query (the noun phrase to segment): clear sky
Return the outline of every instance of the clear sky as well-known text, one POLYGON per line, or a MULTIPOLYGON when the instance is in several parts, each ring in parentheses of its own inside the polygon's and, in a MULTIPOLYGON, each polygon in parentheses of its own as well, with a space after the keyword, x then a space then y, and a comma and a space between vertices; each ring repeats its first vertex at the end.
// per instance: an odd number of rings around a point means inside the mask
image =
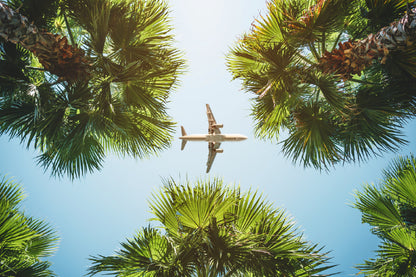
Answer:
POLYGON ((335 270, 343 273, 339 276, 350 276, 357 272, 354 265, 374 256, 378 241, 369 231, 368 225, 361 225, 360 213, 349 205, 353 200, 352 192, 366 183, 377 182, 382 176, 381 172, 394 157, 416 152, 415 121, 407 126, 407 139, 411 142, 398 153, 389 153, 361 164, 339 166, 327 173, 301 167, 284 158, 279 144, 255 139, 253 132, 253 123, 250 117, 250 95, 243 93, 239 80, 233 81, 225 66, 225 55, 238 37, 249 29, 253 20, 266 11, 266 0, 170 0, 172 22, 177 41, 177 46, 184 51, 188 64, 187 74, 181 78, 181 84, 170 99, 169 113, 178 124, 174 142, 171 148, 163 152, 159 156, 144 160, 137 160, 109 155, 102 170, 72 182, 66 178, 60 179, 53 178, 35 163, 36 152, 5 136, 0 137, 0 172, 23 184, 28 196, 22 207, 28 214, 49 222, 59 233, 61 240, 58 252, 49 260, 53 262, 53 270, 61 277, 84 276, 89 263, 89 255, 112 255, 119 247, 119 243, 130 237, 143 226, 147 226, 150 215, 147 201, 152 193, 161 186, 163 178, 172 177, 178 180, 205 178, 214 176, 223 178, 226 183, 240 183, 244 191, 250 188, 258 189, 277 207, 284 208, 294 219, 307 240, 325 246, 325 250, 332 251, 333 262, 339 265, 335 270), (224 123, 223 133, 240 133, 249 137, 246 141, 235 143, 222 143, 224 153, 218 154, 209 175, 204 174, 208 151, 207 143, 188 142, 184 151, 180 151, 180 125, 184 126, 188 133, 203 133, 207 131, 206 102, 210 105, 218 123, 224 123))

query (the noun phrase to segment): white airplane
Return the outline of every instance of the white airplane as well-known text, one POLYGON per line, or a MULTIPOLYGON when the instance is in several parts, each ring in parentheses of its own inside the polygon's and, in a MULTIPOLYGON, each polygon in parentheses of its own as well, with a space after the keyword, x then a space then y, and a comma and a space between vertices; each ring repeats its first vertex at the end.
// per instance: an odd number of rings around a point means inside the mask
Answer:
POLYGON ((220 128, 223 128, 223 124, 217 124, 210 107, 207 103, 206 106, 209 126, 208 129, 208 134, 198 134, 188 135, 182 125, 181 128, 182 136, 179 138, 182 139, 181 151, 185 146, 187 141, 204 141, 208 142, 209 151, 207 164, 207 168, 206 172, 207 174, 210 170, 213 162, 217 153, 223 153, 223 150, 219 148, 222 141, 240 141, 248 139, 246 136, 238 134, 221 134, 220 128))

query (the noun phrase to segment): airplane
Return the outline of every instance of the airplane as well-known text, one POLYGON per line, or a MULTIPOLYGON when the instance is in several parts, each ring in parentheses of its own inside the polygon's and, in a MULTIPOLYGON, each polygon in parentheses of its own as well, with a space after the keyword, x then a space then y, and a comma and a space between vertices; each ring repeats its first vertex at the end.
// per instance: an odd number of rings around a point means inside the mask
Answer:
POLYGON ((223 149, 220 149, 221 142, 228 141, 240 141, 248 139, 246 136, 238 134, 221 134, 220 128, 223 128, 223 124, 217 124, 211 109, 207 103, 206 107, 208 119, 208 134, 199 134, 187 135, 187 134, 183 126, 181 126, 181 130, 182 136, 178 138, 182 139, 181 151, 183 150, 188 140, 189 141, 204 141, 208 142, 208 146, 209 150, 206 174, 210 171, 212 165, 217 153, 223 153, 223 149))

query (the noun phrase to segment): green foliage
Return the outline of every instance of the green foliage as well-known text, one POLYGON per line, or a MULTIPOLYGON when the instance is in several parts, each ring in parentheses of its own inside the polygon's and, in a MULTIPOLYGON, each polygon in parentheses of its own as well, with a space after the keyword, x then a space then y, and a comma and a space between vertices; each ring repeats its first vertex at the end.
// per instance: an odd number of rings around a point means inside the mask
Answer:
POLYGON ((170 178, 161 190, 155 193, 149 202, 151 210, 159 227, 147 227, 138 232, 134 237, 121 244, 121 249, 112 256, 99 256, 91 258, 93 264, 88 272, 91 276, 101 272, 117 276, 285 276, 327 276, 331 275, 314 275, 333 267, 327 264, 329 260, 317 245, 312 245, 303 239, 283 210, 275 208, 256 192, 250 191, 243 193, 237 186, 225 186, 221 179, 200 180, 193 186, 188 182, 181 185, 170 178))
POLYGON ((268 3, 267 13, 253 23, 252 29, 238 41, 227 56, 227 65, 234 78, 242 81, 243 89, 252 95, 252 113, 257 137, 264 139, 279 140, 282 130, 288 131, 288 136, 281 141, 283 153, 293 161, 307 167, 311 166, 320 169, 328 169, 338 163, 363 161, 372 156, 388 151, 394 151, 407 142, 402 136, 402 126, 406 121, 414 116, 414 94, 416 66, 413 58, 414 46, 391 53, 385 64, 375 63, 363 72, 362 76, 355 76, 350 80, 343 80, 335 75, 323 72, 318 65, 322 55, 336 47, 339 42, 354 38, 361 38, 401 17, 407 8, 405 0, 373 1, 328 0, 324 1, 274 0, 268 3))
POLYGON ((20 185, 3 177, 0 181, 0 276, 30 276, 37 277, 56 276, 49 269, 50 263, 42 260, 42 258, 52 255, 55 250, 58 238, 56 234, 48 224, 42 221, 31 218, 19 211, 19 204, 24 198, 23 190, 20 185))
POLYGON ((29 22, 33 22, 37 27, 41 29, 45 28, 47 29, 52 27, 54 18, 56 17, 59 7, 59 1, 55 0, 6 0, 5 3, 15 10, 18 9, 20 13, 26 16, 29 20, 29 22))
POLYGON ((353 35, 354 39, 360 39, 366 37, 370 33, 376 33, 382 28, 388 25, 402 16, 412 1, 404 0, 362 0, 358 1, 354 11, 351 15, 347 27, 348 33, 353 35))
MULTIPOLYGON (((49 18, 52 23, 51 30, 60 31, 74 39, 86 53, 92 69, 87 76, 75 82, 63 81, 48 73, 32 69, 40 65, 34 57, 18 47, 10 47, 8 43, 3 43, 0 67, 0 133, 19 138, 29 147, 33 147, 39 151, 38 162, 45 170, 50 169, 52 175, 60 176, 67 175, 71 178, 77 178, 87 173, 101 168, 106 153, 113 152, 119 155, 142 158, 157 154, 171 145, 174 122, 166 113, 166 106, 170 92, 176 87, 178 75, 183 71, 184 62, 179 51, 172 46, 173 38, 171 34, 167 6, 162 0, 127 0, 123 1, 101 0, 60 1, 59 13, 49 18), (10 63, 17 64, 10 68, 10 63)), ((46 15, 40 12, 38 16, 43 19, 46 15)))
POLYGON ((379 185, 366 185, 362 192, 355 192, 356 201, 354 207, 358 209, 362 212, 362 223, 368 223, 371 227, 371 231, 380 238, 381 242, 377 251, 377 257, 366 261, 357 267, 361 273, 367 276, 414 276, 416 273, 415 247, 416 243, 416 159, 413 155, 399 158, 392 162, 390 168, 384 172, 384 176, 379 185))

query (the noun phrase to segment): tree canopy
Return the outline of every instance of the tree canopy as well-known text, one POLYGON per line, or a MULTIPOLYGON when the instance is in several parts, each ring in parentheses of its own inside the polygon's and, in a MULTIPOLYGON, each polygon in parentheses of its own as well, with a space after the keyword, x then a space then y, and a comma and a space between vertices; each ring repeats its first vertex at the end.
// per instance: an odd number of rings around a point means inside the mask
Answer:
POLYGON ((57 244, 58 238, 56 232, 44 221, 32 218, 21 211, 20 204, 25 197, 22 186, 12 180, 1 177, 0 182, 0 276, 33 277, 45 277, 56 276, 49 268, 50 263, 42 259, 53 254, 57 244))
POLYGON ((371 225, 371 232, 380 238, 380 243, 379 248, 376 252, 376 258, 368 260, 363 264, 358 266, 361 273, 367 276, 414 276, 416 273, 416 256, 415 252, 416 240, 416 157, 412 155, 406 157, 402 157, 395 159, 384 173, 384 178, 377 184, 365 185, 362 191, 356 191, 355 195, 356 199, 354 206, 362 212, 362 222, 371 225))
POLYGON ((282 209, 275 208, 256 191, 242 192, 239 187, 234 185, 226 186, 222 179, 199 180, 193 185, 189 182, 181 184, 170 178, 165 184, 148 202, 158 227, 146 227, 137 232, 134 236, 121 244, 121 249, 112 256, 97 256, 91 258, 93 264, 90 268, 90 276, 100 272, 117 276, 233 276, 328 276, 332 274, 314 275, 333 267, 329 262, 329 259, 319 246, 305 241, 299 233, 293 222, 282 209))
POLYGON ((174 123, 165 110, 169 96, 177 83, 177 78, 185 66, 181 52, 173 46, 168 7, 162 0, 92 0, 60 1, 42 0, 40 4, 51 4, 51 8, 34 13, 27 19, 20 13, 31 9, 12 10, 22 4, 25 8, 34 1, 7 1, 11 8, 3 4, 0 14, 2 18, 0 57, 0 133, 18 138, 29 147, 39 150, 38 163, 54 175, 75 178, 101 168, 106 154, 112 152, 122 156, 141 158, 156 154, 170 146, 174 123), (46 31, 39 31, 46 27, 46 31))
POLYGON ((396 30, 407 29, 412 34, 414 11, 411 4, 401 0, 372 1, 330 0, 309 1, 297 0, 273 0, 268 3, 267 12, 253 23, 251 30, 239 39, 228 55, 227 65, 234 78, 242 81, 244 90, 253 95, 252 116, 255 122, 256 136, 265 139, 278 140, 283 129, 289 133, 282 143, 282 152, 296 163, 321 169, 327 169, 338 163, 362 161, 386 151, 396 150, 406 142, 402 133, 402 128, 407 120, 414 117, 415 90, 414 36, 396 30), (378 29, 391 24, 391 28, 378 29), (379 30, 375 38, 371 33, 379 30), (392 46, 393 39, 400 42, 392 46))

